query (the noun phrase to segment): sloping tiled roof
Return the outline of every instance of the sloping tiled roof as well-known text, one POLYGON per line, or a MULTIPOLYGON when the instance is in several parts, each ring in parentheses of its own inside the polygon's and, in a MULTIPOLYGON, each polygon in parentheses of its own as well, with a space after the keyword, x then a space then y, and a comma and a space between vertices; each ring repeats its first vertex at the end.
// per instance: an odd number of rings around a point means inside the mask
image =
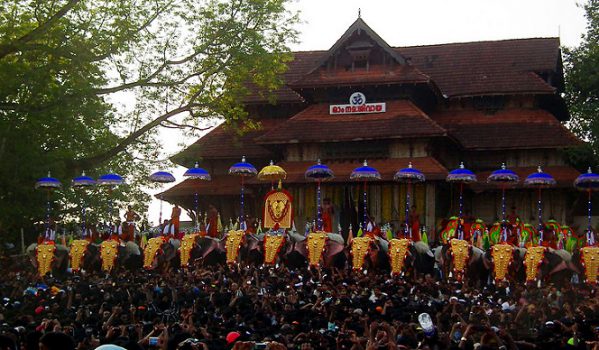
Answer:
MULTIPOLYGON (((380 173, 383 181, 392 181, 395 173, 399 170, 407 167, 411 161, 413 167, 423 172, 428 180, 440 180, 446 178, 448 171, 434 157, 417 157, 415 158, 393 158, 377 160, 369 160, 368 165, 377 169, 380 173)), ((287 178, 284 183, 299 183, 314 182, 313 180, 305 179, 304 175, 306 170, 316 162, 304 161, 285 161, 277 164, 287 171, 287 178)), ((349 161, 339 162, 329 161, 331 162, 322 162, 334 171, 335 177, 331 182, 348 182, 350 174, 354 169, 363 165, 362 161, 349 161)))
MULTIPOLYGON (((534 94, 552 94, 556 90, 535 73, 555 72, 559 69, 560 51, 558 38, 532 38, 530 39, 520 39, 458 43, 394 48, 422 73, 431 78, 445 96, 452 97, 527 93, 534 94)), ((282 78, 289 84, 298 80, 316 67, 327 51, 294 52, 295 59, 288 64, 289 68, 282 78)), ((301 97, 287 86, 283 87, 274 93, 278 102, 301 102, 301 97)), ((245 100, 250 103, 263 102, 267 99, 254 92, 245 100)))
MULTIPOLYGON (((156 195, 156 198, 160 198, 161 195, 166 201, 171 201, 177 197, 186 197, 194 195, 196 193, 201 196, 226 195, 239 195, 240 191, 240 180, 238 176, 222 175, 217 175, 212 177, 212 181, 205 181, 193 179, 187 179, 177 184, 161 193, 156 195)), ((247 189, 246 193, 251 193, 251 189, 247 189)))
POLYGON ((339 69, 332 71, 328 71, 325 69, 318 69, 296 81, 288 82, 294 88, 303 88, 333 86, 350 86, 358 84, 367 84, 372 83, 389 84, 400 83, 405 84, 422 83, 426 83, 430 82, 430 78, 415 67, 410 65, 397 65, 392 69, 384 69, 381 67, 375 67, 369 71, 359 70, 353 72, 343 69, 339 69))
POLYGON ((554 93, 554 88, 540 78, 535 72, 556 71, 560 59, 559 38, 534 38, 526 39, 457 43, 437 45, 396 48, 400 53, 409 58, 410 62, 432 78, 444 94, 450 97, 476 95, 511 93, 554 93))
POLYGON ((406 100, 396 100, 387 103, 386 112, 374 114, 346 115, 329 115, 329 104, 317 104, 309 107, 256 139, 258 143, 265 144, 303 142, 328 142, 353 141, 375 139, 404 138, 440 136, 445 135, 445 130, 433 121, 410 101, 406 100))
POLYGON ((238 158, 242 155, 252 158, 272 158, 272 152, 266 148, 254 142, 255 138, 271 130, 286 121, 285 119, 260 119, 260 129, 249 131, 240 136, 233 131, 227 128, 222 124, 216 127, 211 131, 199 139, 193 144, 172 158, 178 164, 190 162, 184 158, 188 155, 192 155, 194 161, 201 158, 238 158))
POLYGON ((436 112, 431 114, 432 119, 447 130, 448 134, 456 139, 465 149, 508 149, 569 147, 580 144, 580 140, 567 129, 548 112, 540 109, 505 109, 492 114, 486 114, 480 111, 472 110, 436 112))

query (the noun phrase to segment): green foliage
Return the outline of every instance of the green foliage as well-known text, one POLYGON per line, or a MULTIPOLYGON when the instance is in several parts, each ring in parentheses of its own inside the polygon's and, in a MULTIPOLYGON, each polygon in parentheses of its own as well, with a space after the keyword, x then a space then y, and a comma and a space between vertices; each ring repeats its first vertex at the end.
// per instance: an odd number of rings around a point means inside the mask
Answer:
MULTIPOLYGON (((101 0, 93 1, 71 0, 0 0, 0 165, 0 234, 12 236, 21 226, 32 232, 32 223, 43 218, 45 193, 33 191, 33 184, 49 170, 67 186, 54 194, 56 215, 67 221, 76 221, 82 196, 69 187, 70 179, 85 171, 94 178, 111 170, 126 177, 128 185, 116 190, 113 197, 121 208, 132 202, 142 215, 150 198, 142 190, 151 171, 167 166, 156 135, 157 128, 164 127, 197 130, 207 118, 223 118, 232 125, 244 120, 246 114, 241 105, 249 83, 267 92, 277 88, 290 56, 287 44, 296 38, 293 28, 298 18, 285 10, 286 0, 204 0, 101 0)), ((88 195, 92 221, 106 219, 107 194, 98 189, 88 195)))
POLYGON ((564 61, 566 81, 566 97, 571 115, 570 128, 581 138, 588 141, 588 144, 569 152, 570 158, 573 163, 584 169, 588 164, 599 165, 599 159, 599 0, 590 0, 584 6, 588 23, 587 32, 583 35, 581 44, 577 48, 564 48, 564 61))

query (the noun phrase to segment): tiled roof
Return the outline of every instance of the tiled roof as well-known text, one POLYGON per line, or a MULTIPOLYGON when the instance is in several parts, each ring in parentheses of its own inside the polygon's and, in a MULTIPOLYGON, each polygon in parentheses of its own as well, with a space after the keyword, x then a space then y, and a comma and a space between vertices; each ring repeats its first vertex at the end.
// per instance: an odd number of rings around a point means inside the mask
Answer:
POLYGON ((405 100, 388 101, 385 113, 352 115, 329 115, 329 104, 320 104, 312 105, 275 128, 257 138, 257 142, 264 144, 303 142, 327 142, 354 141, 374 139, 405 138, 440 136, 445 135, 445 130, 433 121, 410 101, 405 100))
MULTIPOLYGON (((205 181, 194 179, 187 179, 177 184, 161 193, 156 195, 157 198, 163 197, 165 200, 170 201, 179 197, 186 197, 194 195, 195 192, 200 196, 231 195, 239 195, 240 191, 240 181, 239 177, 230 175, 217 175, 212 177, 212 181, 205 181)), ((251 189, 247 189, 246 193, 251 193, 251 189)))
POLYGON ((331 86, 350 86, 358 84, 367 84, 371 83, 390 84, 398 83, 407 84, 426 83, 430 82, 430 78, 419 70, 415 66, 405 65, 396 65, 392 70, 375 67, 369 71, 359 70, 353 72, 343 69, 339 69, 332 71, 328 71, 325 69, 318 69, 296 81, 290 81, 289 85, 294 88, 305 88, 331 86))
MULTIPOLYGON (((369 160, 368 165, 376 169, 380 172, 383 181, 392 181, 394 174, 399 170, 407 167, 410 161, 413 167, 423 172, 428 180, 437 180, 444 179, 447 175, 447 169, 440 164, 434 157, 417 157, 415 158, 392 158, 381 160, 369 160)), ((313 180, 305 179, 304 175, 306 170, 316 162, 304 161, 286 161, 277 164, 287 171, 287 178, 284 183, 299 183, 314 182, 313 180)), ((336 162, 332 161, 323 163, 333 170, 335 177, 331 182, 349 182, 349 176, 354 169, 363 165, 362 161, 354 161, 336 162)))
POLYGON ((185 159, 188 156, 192 157, 194 161, 203 158, 208 158, 212 159, 219 158, 238 158, 242 155, 252 158, 272 158, 273 154, 266 148, 254 142, 255 138, 269 131, 285 122, 285 119, 261 119, 259 129, 247 131, 243 135, 239 136, 233 131, 227 128, 222 124, 216 127, 211 131, 199 139, 193 144, 172 158, 178 164, 193 163, 191 160, 185 159))
MULTIPOLYGON (((444 95, 450 97, 529 93, 552 94, 556 90, 536 74, 544 72, 559 72, 560 51, 558 38, 532 38, 495 41, 487 41, 393 48, 426 76, 430 77, 444 95)), ((315 68, 327 51, 294 52, 295 59, 288 64, 289 68, 282 78, 290 85, 315 68)), ((302 98, 286 85, 274 93, 279 102, 299 102, 302 98)), ((254 92, 245 100, 250 103, 264 102, 265 98, 254 92)))
POLYGON ((556 71, 560 59, 559 38, 534 38, 526 39, 457 43, 437 45, 396 48, 400 53, 406 57, 423 72, 432 78, 444 94, 450 97, 476 95, 511 93, 553 93, 555 89, 542 80, 535 72, 556 71))
POLYGON ((548 112, 540 109, 505 109, 492 114, 486 114, 482 111, 470 110, 435 112, 430 114, 432 119, 447 130, 449 136, 454 137, 465 149, 508 149, 572 147, 582 142, 548 112))
MULTIPOLYGON (((543 171, 554 177, 557 183, 557 187, 567 188, 573 186, 573 181, 581 174, 576 169, 569 166, 543 166, 543 171)), ((484 172, 480 172, 476 174, 479 182, 472 185, 473 190, 487 190, 495 188, 500 189, 500 185, 489 183, 487 183, 487 179, 491 172, 492 171, 486 171, 484 172)), ((523 181, 530 174, 537 172, 537 167, 510 167, 509 169, 515 172, 520 178, 519 183, 508 188, 524 188, 523 181)))

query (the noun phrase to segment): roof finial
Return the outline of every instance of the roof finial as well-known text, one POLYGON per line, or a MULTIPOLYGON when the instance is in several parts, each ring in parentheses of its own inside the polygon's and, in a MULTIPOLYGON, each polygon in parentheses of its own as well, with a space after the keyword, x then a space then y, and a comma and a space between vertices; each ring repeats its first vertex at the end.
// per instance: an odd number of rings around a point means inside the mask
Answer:
POLYGON ((361 18, 361 8, 359 8, 358 11, 358 18, 361 18))

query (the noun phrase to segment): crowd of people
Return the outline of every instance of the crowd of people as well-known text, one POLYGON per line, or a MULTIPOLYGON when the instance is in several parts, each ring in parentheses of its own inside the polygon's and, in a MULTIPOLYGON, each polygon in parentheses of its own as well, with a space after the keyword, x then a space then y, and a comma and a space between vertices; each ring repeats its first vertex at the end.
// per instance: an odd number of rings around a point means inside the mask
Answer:
POLYGON ((0 349, 54 350, 93 349, 355 349, 599 349, 599 299, 594 288, 585 285, 531 286, 500 284, 477 288, 452 282, 439 282, 428 276, 393 277, 384 272, 329 269, 289 269, 285 267, 208 266, 185 270, 174 269, 164 274, 142 271, 121 271, 111 276, 98 273, 39 279, 25 262, 5 262, 0 280, 2 295, 0 349))

